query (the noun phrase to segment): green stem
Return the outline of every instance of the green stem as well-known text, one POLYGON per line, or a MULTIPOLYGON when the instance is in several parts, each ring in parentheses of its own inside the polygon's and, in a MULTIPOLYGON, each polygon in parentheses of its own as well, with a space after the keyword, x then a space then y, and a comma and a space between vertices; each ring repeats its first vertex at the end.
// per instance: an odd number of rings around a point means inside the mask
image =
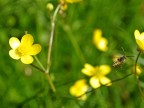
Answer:
POLYGON ((80 60, 82 64, 83 65, 86 61, 83 54, 82 53, 80 48, 73 35, 69 26, 67 25, 66 24, 63 28, 67 34, 67 35, 71 42, 77 54, 80 58, 80 60))
POLYGON ((35 59, 41 68, 41 69, 45 71, 45 69, 41 62, 39 60, 35 55, 34 57, 35 59))
POLYGON ((55 26, 55 22, 57 14, 61 6, 61 4, 59 4, 56 9, 53 15, 51 23, 51 28, 50 37, 48 50, 47 59, 47 64, 46 73, 49 73, 51 61, 51 54, 53 41, 55 26))
POLYGON ((50 85, 53 92, 56 93, 56 89, 53 83, 49 74, 50 73, 46 73, 46 75, 50 85))
MULTIPOLYGON (((104 86, 107 86, 108 84, 116 82, 124 79, 134 74, 132 73, 129 74, 121 78, 113 80, 110 82, 106 84, 99 87, 97 88, 100 88, 104 86)), ((91 92, 95 91, 97 89, 93 89, 89 91, 88 91, 85 93, 75 98, 80 98, 82 96, 91 92)))
POLYGON ((137 70, 136 70, 138 59, 141 53, 141 50, 137 56, 135 63, 135 75, 138 87, 138 88, 140 92, 141 98, 144 99, 142 90, 140 86, 140 83, 139 78, 137 74, 137 70))
POLYGON ((42 64, 36 56, 34 56, 36 60, 40 66, 41 68, 38 67, 32 64, 31 65, 42 72, 44 72, 47 78, 51 88, 54 93, 56 92, 56 89, 50 77, 49 73, 46 73, 46 70, 42 64))
POLYGON ((32 66, 42 72, 45 73, 45 70, 44 70, 33 64, 29 64, 32 66))
POLYGON ((30 97, 29 97, 25 99, 17 105, 17 108, 22 108, 24 104, 25 104, 37 98, 44 90, 45 89, 42 89, 40 90, 35 94, 30 97))

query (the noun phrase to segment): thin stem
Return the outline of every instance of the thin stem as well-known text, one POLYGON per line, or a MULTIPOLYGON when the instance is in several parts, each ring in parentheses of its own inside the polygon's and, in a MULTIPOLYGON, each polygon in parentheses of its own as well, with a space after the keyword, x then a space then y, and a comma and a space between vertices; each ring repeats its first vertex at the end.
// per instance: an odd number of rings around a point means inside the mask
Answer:
POLYGON ((35 59, 41 68, 41 69, 45 71, 45 69, 41 62, 39 60, 35 55, 34 57, 35 59))
POLYGON ((137 74, 137 69, 136 71, 138 59, 141 53, 141 50, 137 56, 135 63, 135 75, 138 87, 138 88, 140 92, 141 98, 144 99, 142 90, 140 86, 140 83, 139 78, 137 74))
POLYGON ((24 104, 25 104, 37 98, 44 90, 45 89, 41 89, 41 90, 37 92, 37 93, 32 96, 25 99, 20 103, 17 105, 17 108, 22 108, 24 104))
POLYGON ((48 50, 47 59, 47 64, 46 73, 50 73, 49 72, 51 61, 51 54, 53 41, 55 26, 55 24, 56 16, 61 6, 61 4, 59 4, 56 9, 54 13, 52 18, 51 27, 50 38, 48 50))
POLYGON ((47 78, 51 87, 51 88, 54 93, 56 92, 56 89, 51 79, 50 75, 46 73, 47 78))
POLYGON ((49 73, 46 73, 46 70, 42 64, 36 56, 34 56, 36 60, 40 66, 41 68, 38 67, 32 64, 31 65, 42 72, 44 72, 47 78, 51 88, 54 93, 56 92, 56 89, 50 77, 49 73))
POLYGON ((64 25, 66 26, 63 26, 63 28, 67 34, 67 35, 71 42, 77 54, 80 58, 80 60, 82 64, 83 65, 86 61, 84 57, 83 53, 82 53, 80 48, 74 37, 72 32, 71 31, 70 27, 68 25, 64 25))
MULTIPOLYGON (((132 73, 129 74, 123 77, 118 79, 112 80, 112 82, 116 82, 124 79, 134 74, 132 73)), ((106 84, 107 85, 110 83, 106 84)))
POLYGON ((45 70, 44 70, 33 64, 29 64, 32 66, 37 69, 43 73, 45 73, 45 70))
MULTIPOLYGON (((132 73, 129 74, 121 78, 113 80, 110 82, 106 84, 99 87, 98 88, 102 87, 115 82, 122 80, 134 74, 132 73)), ((80 98, 82 96, 91 92, 95 91, 97 89, 93 89, 89 91, 88 91, 85 93, 75 98, 80 98)))

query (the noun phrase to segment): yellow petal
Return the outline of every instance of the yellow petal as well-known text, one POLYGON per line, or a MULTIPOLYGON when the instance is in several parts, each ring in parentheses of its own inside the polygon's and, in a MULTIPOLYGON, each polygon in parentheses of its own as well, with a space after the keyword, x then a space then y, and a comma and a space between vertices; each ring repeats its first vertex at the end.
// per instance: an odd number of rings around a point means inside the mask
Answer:
POLYGON ((77 83, 76 81, 74 85, 76 85, 74 86, 81 90, 81 92, 85 93, 83 92, 87 91, 88 87, 86 83, 86 80, 84 79, 80 79, 82 80, 78 80, 77 83))
POLYGON ((10 47, 13 49, 16 49, 20 44, 20 43, 19 39, 15 37, 11 37, 9 40, 10 47))
POLYGON ((100 77, 100 83, 104 85, 109 86, 112 84, 110 79, 106 77, 102 77, 101 79, 100 77))
POLYGON ((31 34, 27 34, 23 36, 21 40, 21 46, 23 46, 28 47, 32 45, 34 41, 33 36, 31 34))
POLYGON ((21 57, 21 62, 25 64, 31 64, 34 60, 32 56, 28 55, 21 57))
POLYGON ((134 31, 134 37, 135 35, 136 42, 140 50, 144 50, 144 32, 140 34, 141 33, 137 30, 134 31))
POLYGON ((138 64, 136 67, 136 72, 139 76, 140 73, 141 75, 142 69, 138 64))
POLYGON ((144 41, 136 39, 136 42, 140 50, 144 50, 144 41))
POLYGON ((80 90, 76 88, 74 87, 76 86, 74 86, 70 87, 70 91, 69 89, 71 95, 76 96, 74 97, 78 97, 79 100, 86 100, 87 97, 84 93, 87 91, 83 92, 79 92, 80 90), (83 96, 83 94, 84 94, 84 95, 83 96), (81 95, 82 95, 82 96, 81 97, 81 95))
POLYGON ((28 55, 34 55, 38 54, 41 50, 41 45, 39 44, 35 44, 31 46, 29 50, 28 55))
POLYGON ((66 0, 67 3, 74 3, 82 1, 83 0, 66 0))
POLYGON ((100 29, 96 29, 94 32, 93 37, 93 43, 96 44, 99 42, 102 36, 102 31, 100 29))
POLYGON ((144 40, 144 32, 142 32, 140 36, 143 37, 142 39, 144 40))
POLYGON ((61 6, 61 10, 65 11, 65 9, 66 11, 68 7, 66 3, 61 6))
POLYGON ((136 38, 140 36, 140 32, 137 30, 135 30, 134 33, 135 39, 138 39, 136 38))
POLYGON ((83 66, 85 67, 81 70, 83 74, 87 75, 88 76, 92 76, 95 72, 95 68, 91 65, 87 63, 83 66))
POLYGON ((104 51, 104 52, 108 50, 107 43, 108 45, 108 42, 106 38, 101 38, 96 44, 96 46, 99 50, 104 51))
POLYGON ((10 57, 17 60, 21 58, 20 57, 16 52, 15 50, 10 50, 9 53, 10 57))
POLYGON ((75 86, 71 86, 69 91, 70 91, 71 94, 75 96, 76 92, 76 90, 75 86))
POLYGON ((96 29, 94 32, 93 38, 93 42, 96 47, 100 50, 103 51, 107 51, 108 49, 107 45, 108 43, 107 39, 102 37, 102 31, 100 29, 96 29))
POLYGON ((77 99, 79 100, 86 100, 87 99, 87 95, 83 94, 85 95, 82 95, 82 96, 77 99))
POLYGON ((100 74, 105 75, 109 73, 110 73, 111 69, 111 67, 107 65, 103 65, 99 66, 99 68, 100 74))
POLYGON ((85 79, 81 79, 83 80, 79 80, 75 82, 73 86, 69 87, 71 88, 69 89, 71 94, 76 97, 83 95, 88 89, 88 85, 86 83, 85 79))
POLYGON ((95 77, 91 77, 90 80, 90 84, 93 88, 97 88, 101 86, 101 85, 98 78, 94 76, 95 77))
MULTIPOLYGON (((140 75, 142 71, 142 68, 138 65, 136 65, 136 71, 137 75, 140 75)), ((132 73, 135 73, 135 66, 133 66, 132 69, 132 73)))

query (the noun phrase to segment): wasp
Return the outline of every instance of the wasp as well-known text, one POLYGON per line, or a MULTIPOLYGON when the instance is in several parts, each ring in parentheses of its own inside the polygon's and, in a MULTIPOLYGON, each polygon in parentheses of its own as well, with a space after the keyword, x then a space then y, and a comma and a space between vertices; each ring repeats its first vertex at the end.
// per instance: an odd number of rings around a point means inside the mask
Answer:
POLYGON ((128 57, 132 57, 134 56, 126 56, 123 48, 121 47, 123 52, 123 56, 122 56, 118 58, 114 61, 112 66, 114 67, 118 67, 125 63, 125 62, 127 58, 128 57))

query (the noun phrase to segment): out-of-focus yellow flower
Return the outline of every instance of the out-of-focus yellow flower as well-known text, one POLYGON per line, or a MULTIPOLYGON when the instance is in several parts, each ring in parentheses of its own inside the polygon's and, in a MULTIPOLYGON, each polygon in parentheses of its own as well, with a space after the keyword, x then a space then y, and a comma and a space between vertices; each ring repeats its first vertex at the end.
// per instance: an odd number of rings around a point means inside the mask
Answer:
POLYGON ((46 6, 49 11, 51 11, 55 8, 54 7, 52 3, 47 3, 47 5, 46 6))
POLYGON ((99 50, 104 51, 104 52, 108 50, 107 43, 108 45, 108 42, 106 38, 102 37, 102 31, 100 29, 96 29, 94 32, 93 37, 93 42, 94 44, 99 50))
MULTIPOLYGON (((142 68, 138 65, 136 65, 136 71, 137 75, 140 75, 142 71, 142 68)), ((135 73, 135 66, 132 67, 132 72, 135 73)))
POLYGON ((111 69, 110 66, 106 65, 104 65, 93 67, 93 66, 89 64, 85 64, 83 70, 82 68, 82 73, 84 73, 86 75, 91 77, 89 83, 90 81, 90 85, 94 88, 97 88, 101 86, 102 85, 110 86, 112 84, 110 79, 105 76, 109 73, 110 73, 111 69))
POLYGON ((81 2, 83 0, 64 0, 68 3, 72 3, 81 2))
POLYGON ((70 94, 76 97, 79 97, 78 99, 80 99, 80 100, 86 100, 87 97, 86 96, 85 93, 86 93, 86 91, 88 90, 88 85, 86 84, 86 80, 85 79, 82 79, 75 82, 73 86, 70 87, 70 94), (79 97, 80 95, 81 97, 79 97), (84 94, 84 95, 83 95, 84 94), (82 96, 81 95, 82 95, 82 96))
POLYGON ((66 10, 68 6, 67 7, 67 3, 75 3, 83 1, 81 0, 60 0, 60 4, 62 4, 61 9, 62 10, 66 10))
POLYGON ((135 39, 138 46, 139 50, 144 51, 144 32, 141 33, 137 30, 135 30, 134 33, 135 39))
POLYGON ((60 2, 62 6, 61 7, 62 12, 63 11, 67 10, 68 5, 67 4, 65 0, 60 0, 60 2))
POLYGON ((21 42, 18 38, 14 37, 11 37, 9 40, 10 47, 12 48, 9 52, 10 57, 12 57, 12 58, 17 60, 20 59, 21 59, 21 62, 25 64, 31 64, 33 62, 33 58, 32 55, 34 55, 38 54, 41 50, 41 45, 39 44, 33 44, 34 40, 32 35, 30 34, 26 34, 22 37, 21 42))

